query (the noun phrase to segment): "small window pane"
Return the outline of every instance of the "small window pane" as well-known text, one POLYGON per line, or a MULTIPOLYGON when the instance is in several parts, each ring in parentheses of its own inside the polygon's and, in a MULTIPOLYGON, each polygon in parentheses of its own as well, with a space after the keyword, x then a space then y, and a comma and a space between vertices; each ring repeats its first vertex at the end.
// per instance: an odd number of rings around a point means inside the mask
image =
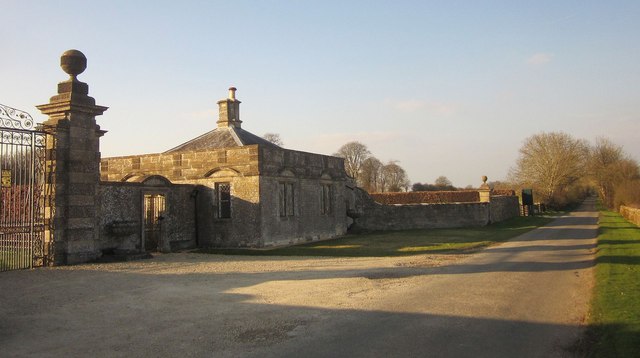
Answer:
POLYGON ((218 207, 218 218, 231 218, 231 196, 230 183, 216 183, 217 209, 218 207))
POLYGON ((279 213, 281 217, 287 216, 286 215, 286 208, 285 191, 286 193, 285 187, 285 183, 279 183, 278 197, 279 203, 279 213))
POLYGON ((322 185, 321 188, 322 188, 321 193, 321 213, 324 214, 330 214, 332 210, 332 204, 331 185, 322 185))
POLYGON ((293 184, 291 183, 287 183, 286 186, 286 208, 287 216, 294 216, 294 197, 293 184))

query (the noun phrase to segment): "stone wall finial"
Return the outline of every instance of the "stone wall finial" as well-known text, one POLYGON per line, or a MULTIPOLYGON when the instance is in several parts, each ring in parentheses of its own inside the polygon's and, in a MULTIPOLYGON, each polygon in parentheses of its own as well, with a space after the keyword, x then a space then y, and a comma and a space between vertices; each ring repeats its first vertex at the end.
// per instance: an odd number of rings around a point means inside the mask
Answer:
POLYGON ((87 57, 80 51, 73 49, 64 52, 61 56, 60 61, 60 65, 63 71, 69 75, 69 79, 58 84, 58 94, 63 96, 56 96, 52 97, 51 102, 66 101, 70 92, 74 95, 73 101, 77 103, 82 102, 86 103, 90 105, 95 105, 95 101, 90 97, 88 95, 88 85, 85 83, 78 80, 77 76, 82 73, 87 67, 87 57))
POLYGON ((480 187, 478 191, 480 196, 480 201, 483 202, 489 202, 490 200, 490 194, 491 190, 489 184, 487 184, 488 177, 486 176, 482 176, 481 178, 483 182, 484 183, 480 185, 480 187))
POLYGON ((75 80, 78 75, 84 72, 87 66, 87 59, 85 55, 80 51, 73 49, 63 52, 60 61, 60 65, 64 72, 70 75, 70 79, 75 80))

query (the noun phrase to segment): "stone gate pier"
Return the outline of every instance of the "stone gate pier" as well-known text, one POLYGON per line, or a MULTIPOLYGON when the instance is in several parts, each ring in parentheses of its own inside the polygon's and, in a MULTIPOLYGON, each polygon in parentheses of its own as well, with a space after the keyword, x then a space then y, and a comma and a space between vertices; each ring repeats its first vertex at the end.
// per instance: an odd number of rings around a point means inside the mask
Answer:
POLYGON ((49 131, 47 164, 51 173, 47 184, 50 197, 47 201, 46 215, 49 222, 50 237, 53 247, 54 264, 70 264, 89 261, 97 258, 101 254, 95 245, 97 241, 97 208, 100 162, 99 139, 104 133, 96 123, 95 117, 103 114, 107 107, 96 105, 94 98, 88 96, 88 85, 78 80, 77 76, 87 68, 87 60, 83 53, 74 49, 64 52, 61 58, 61 67, 71 78, 58 84, 58 94, 52 97, 48 103, 36 107, 49 118, 43 123, 49 131))

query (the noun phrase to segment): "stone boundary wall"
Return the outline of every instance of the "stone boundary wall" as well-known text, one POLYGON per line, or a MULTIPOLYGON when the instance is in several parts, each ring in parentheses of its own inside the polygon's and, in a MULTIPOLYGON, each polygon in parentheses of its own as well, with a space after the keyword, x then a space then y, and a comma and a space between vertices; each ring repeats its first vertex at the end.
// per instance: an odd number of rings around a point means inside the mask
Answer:
POLYGON ((512 195, 508 195, 502 196, 492 195, 490 198, 490 219, 491 223, 500 222, 520 215, 520 210, 519 197, 512 195))
POLYGON ((634 224, 638 226, 640 226, 640 209, 627 206, 620 206, 619 212, 625 219, 634 224))
POLYGON ((518 197, 514 196, 491 197, 492 202, 456 203, 420 204, 388 205, 377 203, 361 188, 354 189, 355 199, 354 213, 356 217, 353 229, 360 230, 396 230, 419 229, 475 227, 485 226, 492 222, 499 222, 519 215, 518 197))

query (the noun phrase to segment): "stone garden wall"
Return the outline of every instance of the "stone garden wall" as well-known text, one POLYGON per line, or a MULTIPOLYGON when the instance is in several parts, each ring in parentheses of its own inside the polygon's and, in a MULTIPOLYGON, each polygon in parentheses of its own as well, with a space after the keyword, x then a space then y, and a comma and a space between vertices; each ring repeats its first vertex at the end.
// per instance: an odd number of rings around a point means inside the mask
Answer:
POLYGON ((490 222, 493 223, 500 222, 520 215, 520 209, 519 198, 514 195, 492 195, 490 198, 490 222))
POLYGON ((100 214, 98 227, 99 233, 99 238, 97 242, 98 249, 104 253, 130 253, 144 251, 144 208, 143 200, 145 194, 162 194, 165 198, 166 209, 163 215, 160 247, 163 252, 196 247, 197 234, 196 229, 196 216, 194 191, 199 189, 194 185, 149 185, 142 183, 102 182, 99 187, 100 214))
POLYGON ((354 188, 355 202, 354 214, 356 218, 353 228, 360 230, 395 230, 418 229, 447 228, 472 227, 484 226, 492 222, 498 222, 519 215, 518 197, 514 196, 491 197, 491 202, 459 203, 418 204, 389 205, 381 204, 375 201, 363 190, 354 188))

